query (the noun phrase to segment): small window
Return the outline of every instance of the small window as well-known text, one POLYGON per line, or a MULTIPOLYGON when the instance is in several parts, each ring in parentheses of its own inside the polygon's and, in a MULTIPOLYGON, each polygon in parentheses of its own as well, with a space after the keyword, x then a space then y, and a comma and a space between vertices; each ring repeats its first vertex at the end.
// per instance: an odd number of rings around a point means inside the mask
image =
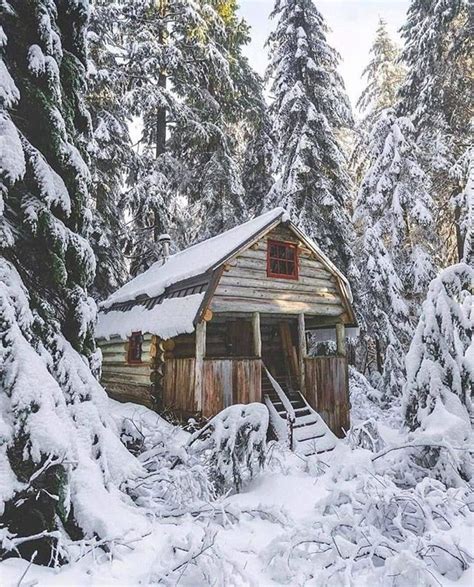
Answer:
POLYGON ((268 240, 267 267, 267 276, 274 277, 298 280, 298 270, 297 245, 295 244, 278 241, 268 240))
POLYGON ((141 332, 135 332, 129 337, 128 352, 128 363, 142 363, 142 348, 143 336, 141 332))

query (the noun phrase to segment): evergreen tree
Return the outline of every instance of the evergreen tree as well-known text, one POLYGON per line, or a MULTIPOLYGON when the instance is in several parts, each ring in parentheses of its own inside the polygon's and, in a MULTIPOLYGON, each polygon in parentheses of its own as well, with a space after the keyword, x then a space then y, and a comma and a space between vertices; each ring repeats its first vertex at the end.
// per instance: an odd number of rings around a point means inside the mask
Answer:
POLYGON ((274 180, 272 175, 276 145, 275 137, 273 135, 272 125, 267 106, 260 88, 254 94, 259 97, 257 107, 252 111, 250 120, 246 120, 243 132, 243 141, 245 145, 245 150, 243 154, 242 171, 242 181, 245 193, 245 203, 247 212, 251 215, 258 215, 263 210, 265 199, 271 188, 274 180))
POLYGON ((453 199, 459 192, 459 186, 449 170, 467 149, 471 139, 470 119, 472 115, 471 100, 471 67, 472 45, 469 23, 469 6, 467 0, 412 0, 408 12, 407 21, 400 31, 405 42, 402 58, 407 67, 407 78, 400 90, 399 114, 412 116, 418 135, 417 140, 424 157, 424 164, 431 177, 439 211, 438 229, 446 246, 442 253, 448 262, 462 257, 462 239, 459 225, 460 211, 453 199))
POLYGON ((230 217, 234 221, 243 219, 245 213, 237 137, 239 121, 248 104, 248 79, 253 73, 241 53, 241 47, 248 39, 247 26, 236 17, 236 0, 204 0, 198 3, 190 3, 185 0, 163 0, 159 2, 126 0, 121 24, 125 40, 125 57, 124 74, 129 81, 128 101, 132 114, 142 117, 141 164, 132 180, 132 186, 123 201, 124 206, 134 219, 132 225, 133 237, 127 251, 133 257, 132 272, 137 273, 156 258, 156 238, 163 229, 172 230, 181 244, 186 244, 197 235, 203 237, 226 228, 230 217), (185 212, 185 219, 176 217, 177 211, 185 212))
POLYGON ((368 139, 372 126, 383 109, 395 107, 397 99, 397 92, 404 78, 404 70, 398 61, 399 57, 399 51, 389 34, 384 20, 380 18, 375 39, 370 51, 371 57, 370 62, 364 70, 362 75, 366 77, 366 85, 358 100, 357 105, 362 117, 356 129, 356 143, 351 158, 351 166, 355 174, 358 185, 364 176, 369 155, 368 139))
POLYGON ((0 191, 3 203, 0 209, 0 394, 0 465, 3 479, 0 503, 4 528, 0 549, 2 554, 15 548, 15 535, 22 537, 39 534, 38 540, 19 541, 16 553, 29 558, 37 551, 36 563, 51 564, 67 557, 61 539, 67 532, 71 538, 101 536, 108 534, 104 513, 96 509, 96 500, 117 509, 121 531, 126 531, 126 505, 117 487, 127 475, 132 475, 137 465, 112 431, 104 406, 106 395, 92 375, 89 364, 96 360, 93 332, 95 305, 87 292, 94 279, 95 259, 88 241, 91 216, 86 145, 90 134, 90 119, 83 98, 85 88, 87 1, 12 0, 2 5, 0 36, 0 191), (113 459, 121 461, 120 467, 114 467, 113 459))
POLYGON ((431 244, 433 240, 432 202, 428 190, 427 179, 418 162, 418 154, 413 138, 414 128, 407 118, 398 118, 392 109, 383 111, 374 125, 370 138, 371 160, 357 197, 354 219, 358 236, 355 257, 358 263, 360 276, 357 288, 360 293, 361 305, 359 309, 363 317, 364 327, 368 336, 376 341, 379 355, 378 363, 379 369, 383 364, 384 386, 387 397, 399 393, 404 381, 402 355, 407 350, 414 322, 417 318, 417 309, 434 274, 431 244))
POLYGON ((280 205, 286 208, 295 222, 303 228, 341 269, 347 272, 350 266, 352 230, 348 213, 350 184, 345 157, 338 136, 340 130, 352 124, 351 110, 341 78, 337 71, 339 56, 328 44, 326 38, 327 26, 322 16, 311 0, 277 0, 271 16, 279 19, 275 31, 271 33, 268 42, 271 59, 266 75, 271 81, 272 103, 270 107, 274 132, 278 140, 277 168, 281 174, 266 200, 266 208, 280 205))
POLYGON ((94 0, 91 5, 88 32, 88 46, 89 50, 87 103, 91 117, 93 131, 88 150, 92 163, 91 194, 94 204, 92 227, 90 238, 97 261, 96 274, 92 291, 96 297, 105 298, 123 283, 127 275, 127 270, 122 250, 124 230, 124 224, 119 204, 127 175, 136 167, 136 155, 132 147, 128 129, 129 118, 124 103, 124 81, 121 77, 117 57, 120 53, 120 48, 113 44, 116 40, 117 23, 120 16, 119 7, 108 0, 94 0))
POLYGON ((471 395, 474 384, 474 371, 472 355, 474 349, 472 340, 474 321, 472 286, 474 279, 474 271, 471 266, 463 263, 444 269, 431 283, 416 331, 406 358, 407 372, 407 383, 404 390, 404 408, 406 425, 413 430, 424 424, 427 418, 436 408, 439 402, 449 412, 457 416, 462 416, 463 407, 472 415, 471 395))

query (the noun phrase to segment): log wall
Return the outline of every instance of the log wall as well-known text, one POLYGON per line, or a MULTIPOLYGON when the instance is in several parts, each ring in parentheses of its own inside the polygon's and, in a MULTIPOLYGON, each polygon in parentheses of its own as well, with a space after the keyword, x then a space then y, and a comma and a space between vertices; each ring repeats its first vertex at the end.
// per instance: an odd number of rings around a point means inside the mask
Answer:
POLYGON ((203 377, 203 416, 207 418, 211 417, 226 407, 240 403, 244 404, 261 401, 261 360, 256 358, 246 359, 205 359, 203 377))
POLYGON ((129 364, 127 360, 128 352, 128 342, 117 337, 109 340, 101 339, 97 341, 103 355, 101 383, 113 399, 124 402, 133 402, 153 407, 153 402, 151 392, 150 368, 151 354, 150 356, 152 336, 145 333, 142 348, 142 362, 138 364, 129 364))
POLYGON ((350 410, 348 380, 348 366, 346 357, 309 357, 304 359, 305 367, 305 395, 308 402, 322 417, 331 430, 339 437, 345 437, 344 430, 348 432, 350 425, 350 410))
POLYGON ((290 314, 304 313, 330 317, 337 317, 344 313, 342 300, 334 277, 315 256, 312 252, 302 246, 298 246, 299 270, 299 280, 267 277, 267 240, 271 239, 297 243, 299 241, 290 230, 283 226, 278 226, 254 245, 241 253, 226 265, 211 302, 210 307, 213 312, 252 312, 290 314))

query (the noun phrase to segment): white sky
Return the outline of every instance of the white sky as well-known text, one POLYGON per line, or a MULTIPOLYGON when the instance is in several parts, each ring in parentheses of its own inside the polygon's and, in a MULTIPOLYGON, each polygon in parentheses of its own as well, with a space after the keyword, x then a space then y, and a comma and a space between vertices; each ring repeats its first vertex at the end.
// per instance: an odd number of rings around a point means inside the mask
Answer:
MULTIPOLYGON (((404 22, 409 0, 316 0, 315 3, 325 18, 332 31, 329 37, 329 42, 341 54, 342 60, 339 68, 345 82, 348 95, 354 107, 363 87, 362 72, 369 59, 369 52, 380 15, 386 20, 389 31, 393 38, 399 40, 398 30, 404 22)), ((270 32, 276 23, 268 18, 274 4, 274 0, 240 0, 240 12, 251 27, 252 42, 244 49, 252 65, 257 72, 263 75, 267 59, 264 44, 270 32)))

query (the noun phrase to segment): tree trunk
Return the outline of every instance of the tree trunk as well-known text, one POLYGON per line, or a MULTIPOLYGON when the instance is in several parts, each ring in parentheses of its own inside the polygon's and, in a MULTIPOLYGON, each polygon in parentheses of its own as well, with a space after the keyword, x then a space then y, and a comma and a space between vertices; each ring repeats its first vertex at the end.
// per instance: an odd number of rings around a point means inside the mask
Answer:
POLYGON ((376 352, 377 368, 378 372, 381 373, 383 372, 383 360, 381 348, 379 339, 377 338, 375 341, 376 348, 376 352))

